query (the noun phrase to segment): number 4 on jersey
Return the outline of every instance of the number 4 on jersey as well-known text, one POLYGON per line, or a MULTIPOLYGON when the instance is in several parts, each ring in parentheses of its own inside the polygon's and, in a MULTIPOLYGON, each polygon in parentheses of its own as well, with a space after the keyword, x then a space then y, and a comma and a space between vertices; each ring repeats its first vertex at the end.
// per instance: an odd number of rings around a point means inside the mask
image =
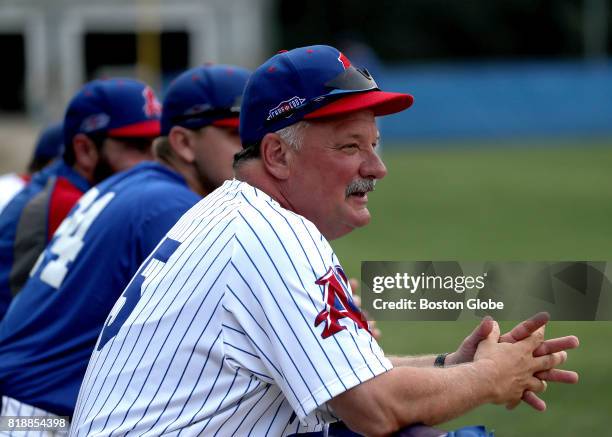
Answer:
POLYGON ((97 188, 92 188, 82 197, 73 213, 65 219, 55 233, 49 250, 52 256, 57 258, 50 258, 47 251, 42 252, 31 272, 31 276, 39 272, 39 266, 44 265, 40 271, 40 280, 56 289, 60 287, 68 271, 68 265, 75 260, 83 246, 83 238, 94 221, 115 196, 115 192, 109 192, 98 198, 100 193, 97 188))

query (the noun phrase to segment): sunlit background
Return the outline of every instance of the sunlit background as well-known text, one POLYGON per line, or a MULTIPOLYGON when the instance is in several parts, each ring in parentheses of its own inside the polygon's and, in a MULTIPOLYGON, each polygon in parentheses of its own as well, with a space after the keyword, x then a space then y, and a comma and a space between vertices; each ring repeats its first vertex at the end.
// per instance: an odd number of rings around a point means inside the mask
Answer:
MULTIPOLYGON (((310 0, 306 1, 276 0, 0 0, 0 172, 23 171, 40 128, 61 118, 70 96, 88 79, 118 76, 136 77, 148 82, 162 97, 169 82, 184 69, 206 62, 231 63, 253 68, 278 50, 319 43, 337 45, 356 64, 368 67, 382 89, 413 93, 416 102, 410 110, 381 120, 382 153, 390 172, 371 196, 372 223, 333 244, 348 273, 358 277, 362 260, 612 260, 612 0, 310 0)), ((609 435, 608 416, 612 408, 611 323, 555 322, 549 331, 557 335, 576 333, 581 336, 582 348, 571 355, 568 365, 582 372, 579 387, 551 386, 545 396, 550 410, 542 415, 522 406, 511 413, 500 407, 484 407, 446 426, 481 423, 497 430, 497 436, 545 436, 609 435)), ((392 353, 438 352, 454 348, 474 323, 383 323, 383 346, 392 353)))

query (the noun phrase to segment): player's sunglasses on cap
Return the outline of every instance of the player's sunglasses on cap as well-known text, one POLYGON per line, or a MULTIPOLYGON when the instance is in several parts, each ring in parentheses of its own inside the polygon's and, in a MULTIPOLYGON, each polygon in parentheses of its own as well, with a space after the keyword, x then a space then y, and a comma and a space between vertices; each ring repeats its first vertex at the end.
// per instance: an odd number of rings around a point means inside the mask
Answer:
POLYGON ((329 103, 349 94, 357 93, 367 91, 379 90, 377 83, 366 68, 357 68, 351 65, 338 75, 324 84, 326 88, 330 89, 329 93, 312 98, 300 105, 292 108, 267 119, 265 123, 272 123, 277 120, 283 118, 287 118, 298 112, 306 112, 305 118, 317 118, 317 111, 309 109, 317 108, 329 103))
POLYGON ((201 105, 196 110, 183 114, 173 115, 170 119, 173 124, 179 125, 183 122, 196 120, 203 121, 218 127, 228 127, 237 128, 239 124, 239 118, 242 95, 236 97, 231 107, 227 108, 212 108, 208 105, 201 105))

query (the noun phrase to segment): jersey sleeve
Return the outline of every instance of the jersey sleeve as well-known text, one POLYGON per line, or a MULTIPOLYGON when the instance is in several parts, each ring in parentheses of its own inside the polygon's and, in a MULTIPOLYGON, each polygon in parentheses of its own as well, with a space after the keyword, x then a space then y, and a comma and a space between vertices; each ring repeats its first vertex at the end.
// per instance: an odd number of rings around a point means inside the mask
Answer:
POLYGON ((235 365, 278 385, 302 422, 309 424, 316 423, 318 415, 325 418, 330 414, 325 402, 341 393, 392 368, 379 346, 368 330, 367 323, 353 302, 350 287, 328 243, 310 222, 274 206, 266 215, 257 210, 241 213, 237 219, 234 249, 231 262, 233 270, 228 281, 224 299, 225 319, 223 329, 226 358, 235 365))

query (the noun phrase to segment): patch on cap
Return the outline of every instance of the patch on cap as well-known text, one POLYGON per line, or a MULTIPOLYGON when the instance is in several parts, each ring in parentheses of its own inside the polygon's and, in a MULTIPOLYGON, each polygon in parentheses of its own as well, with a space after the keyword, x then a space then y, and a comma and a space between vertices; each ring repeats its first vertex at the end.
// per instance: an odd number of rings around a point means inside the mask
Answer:
POLYGON ((282 115, 282 114, 297 108, 301 106, 306 100, 306 99, 295 96, 287 100, 280 102, 277 106, 270 110, 267 119, 267 121, 282 115))
POLYGON ((106 128, 110 122, 110 116, 105 113, 100 113, 98 114, 93 114, 84 119, 80 126, 80 130, 85 133, 89 133, 106 128))

